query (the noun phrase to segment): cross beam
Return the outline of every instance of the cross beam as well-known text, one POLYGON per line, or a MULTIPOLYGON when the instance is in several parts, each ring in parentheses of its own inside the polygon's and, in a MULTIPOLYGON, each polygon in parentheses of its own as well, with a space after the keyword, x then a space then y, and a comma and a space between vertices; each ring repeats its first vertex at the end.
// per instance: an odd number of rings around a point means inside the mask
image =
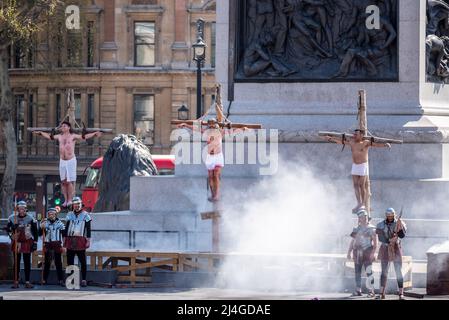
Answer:
MULTIPOLYGON (((94 128, 93 128, 72 128, 71 131, 75 133, 88 133, 95 132, 99 131, 105 133, 110 133, 114 130, 110 129, 94 128)), ((31 132, 39 131, 46 132, 53 132, 57 133, 61 131, 60 130, 59 127, 55 128, 45 127, 30 127, 26 129, 31 132)))
POLYGON ((186 124, 192 126, 196 124, 200 124, 201 126, 205 126, 218 124, 219 128, 229 128, 227 129, 235 128, 239 128, 258 129, 262 129, 262 125, 258 124, 233 123, 227 119, 223 112, 221 93, 221 85, 216 83, 216 95, 215 104, 216 116, 216 120, 212 121, 212 119, 208 121, 202 119, 204 116, 196 120, 172 120, 170 124, 177 125, 186 124))
POLYGON ((172 119, 171 124, 175 125, 186 124, 191 125, 195 125, 196 123, 200 123, 202 127, 203 126, 207 126, 211 124, 217 124, 222 128, 229 128, 227 129, 236 128, 243 128, 245 127, 249 129, 260 129, 263 127, 259 124, 251 124, 239 123, 223 122, 213 121, 207 122, 209 121, 195 120, 173 120, 172 119))
MULTIPOLYGON (((383 143, 398 144, 402 144, 403 140, 384 138, 382 138, 374 136, 364 136, 362 140, 371 141, 374 143, 383 143)), ((319 136, 328 136, 341 138, 343 140, 346 138, 353 138, 354 135, 349 133, 345 133, 329 131, 319 131, 319 136)))

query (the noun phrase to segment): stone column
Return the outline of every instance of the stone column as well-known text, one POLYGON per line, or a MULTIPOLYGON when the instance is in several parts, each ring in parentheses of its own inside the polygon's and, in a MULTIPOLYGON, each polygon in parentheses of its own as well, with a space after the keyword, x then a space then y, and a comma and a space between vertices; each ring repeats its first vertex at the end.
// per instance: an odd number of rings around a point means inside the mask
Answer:
POLYGON ((189 48, 186 43, 186 32, 188 29, 187 19, 186 0, 175 0, 175 17, 174 21, 175 25, 175 40, 172 46, 172 68, 180 69, 181 68, 188 68, 188 58, 189 48))
POLYGON ((115 0, 104 1, 104 14, 103 21, 104 39, 102 44, 100 48, 101 54, 101 59, 100 64, 101 68, 112 68, 117 67, 117 52, 118 48, 115 42, 115 0))

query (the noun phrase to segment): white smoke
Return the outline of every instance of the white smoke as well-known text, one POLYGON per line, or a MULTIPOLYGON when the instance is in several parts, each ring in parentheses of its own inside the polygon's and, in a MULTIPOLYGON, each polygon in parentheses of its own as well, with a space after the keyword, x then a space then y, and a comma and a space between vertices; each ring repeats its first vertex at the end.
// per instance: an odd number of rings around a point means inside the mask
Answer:
POLYGON ((281 291, 293 289, 300 284, 319 288, 325 285, 325 275, 332 275, 332 270, 325 271, 316 269, 322 267, 318 261, 309 260, 304 264, 302 259, 298 259, 297 254, 318 253, 346 253, 349 240, 348 236, 354 224, 351 209, 355 201, 350 181, 339 186, 331 179, 318 172, 314 172, 301 161, 283 164, 277 175, 263 180, 251 190, 244 193, 228 196, 232 201, 224 199, 223 203, 233 203, 224 207, 223 222, 224 251, 231 253, 221 267, 218 281, 220 286, 281 291))

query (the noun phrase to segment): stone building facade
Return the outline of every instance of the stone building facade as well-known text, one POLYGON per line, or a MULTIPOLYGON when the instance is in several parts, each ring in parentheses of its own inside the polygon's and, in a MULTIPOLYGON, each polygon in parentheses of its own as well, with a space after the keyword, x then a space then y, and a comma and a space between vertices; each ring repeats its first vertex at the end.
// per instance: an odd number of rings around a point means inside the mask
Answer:
MULTIPOLYGON (((49 142, 26 131, 28 127, 56 127, 66 114, 66 93, 68 89, 75 89, 75 116, 78 122, 90 127, 112 128, 113 132, 93 141, 80 143, 77 148, 79 182, 83 179, 82 174, 85 167, 104 153, 113 137, 119 134, 135 134, 147 144, 153 154, 166 154, 170 152, 170 133, 173 127, 169 122, 178 117, 178 109, 183 105, 187 106, 192 119, 196 114, 196 62, 192 61, 192 44, 196 42, 196 21, 200 18, 205 19, 204 40, 207 44, 206 59, 203 69, 202 99, 203 111, 211 105, 214 99, 215 39, 215 0, 93 0, 84 2, 80 7, 80 29, 68 30, 65 24, 66 14, 61 11, 62 21, 54 22, 38 35, 32 47, 23 50, 18 43, 11 48, 10 76, 16 107, 15 118, 19 157, 16 191, 40 212, 44 197, 51 198, 55 185, 59 181, 57 147, 54 142, 49 142)), ((3 166, 4 151, 0 140, 0 176, 3 166)))

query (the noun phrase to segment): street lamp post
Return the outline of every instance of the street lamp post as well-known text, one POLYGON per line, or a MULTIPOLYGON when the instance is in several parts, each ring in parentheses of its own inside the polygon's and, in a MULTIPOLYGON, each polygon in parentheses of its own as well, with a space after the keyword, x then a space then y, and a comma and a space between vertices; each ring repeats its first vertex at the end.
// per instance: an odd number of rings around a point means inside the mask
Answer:
POLYGON ((186 104, 182 104, 182 105, 178 110, 178 120, 189 120, 189 109, 184 105, 186 104))
POLYGON ((197 118, 200 118, 202 115, 202 101, 201 97, 202 81, 201 67, 205 60, 206 47, 207 47, 203 39, 204 29, 204 19, 197 19, 197 41, 192 45, 193 51, 193 60, 197 62, 197 118))

